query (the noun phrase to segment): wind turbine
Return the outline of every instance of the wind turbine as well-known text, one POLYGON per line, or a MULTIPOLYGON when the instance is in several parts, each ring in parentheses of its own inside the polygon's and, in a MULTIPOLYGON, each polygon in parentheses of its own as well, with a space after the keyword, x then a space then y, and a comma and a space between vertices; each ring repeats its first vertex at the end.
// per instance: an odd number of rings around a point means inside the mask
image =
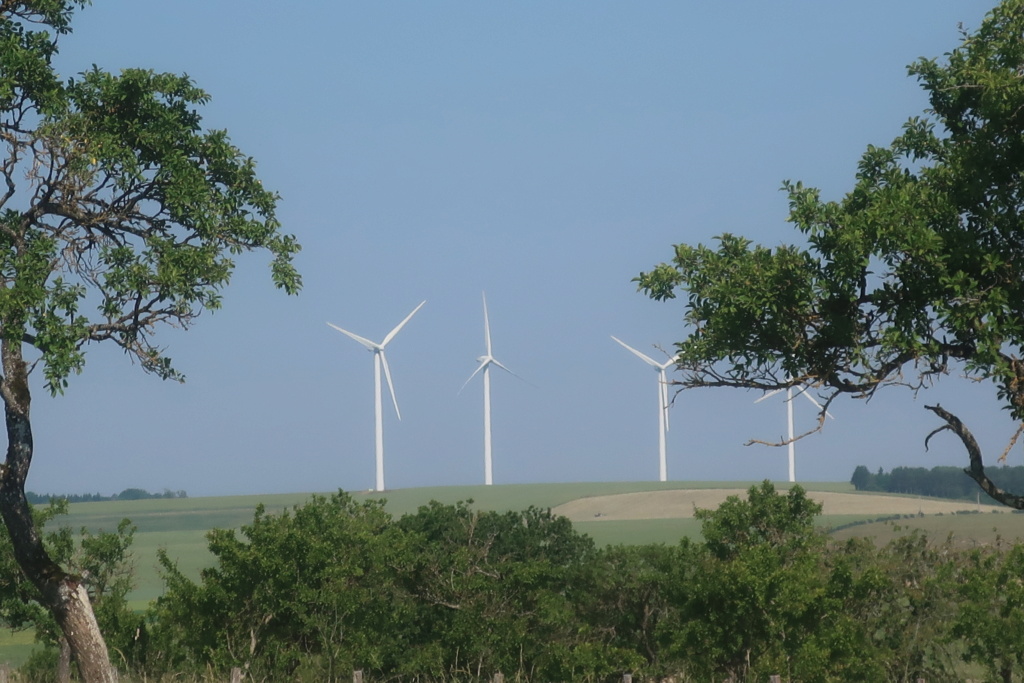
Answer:
POLYGON ((363 345, 374 354, 375 412, 376 489, 379 492, 384 491, 383 441, 381 374, 382 366, 394 405, 398 419, 401 419, 400 413, 395 395, 390 371, 384 351, 387 345, 426 302, 423 301, 382 340, 379 344, 341 328, 329 322, 329 326, 363 345))
POLYGON ((666 374, 667 368, 676 363, 678 356, 674 356, 663 363, 659 363, 653 359, 612 336, 612 339, 647 363, 658 371, 659 452, 659 481, 667 481, 666 433, 669 429, 669 407, 668 384, 666 374))
POLYGON ((492 462, 491 433, 490 371, 490 365, 496 366, 515 376, 515 374, 504 365, 493 357, 486 298, 484 293, 483 304, 485 331, 486 354, 477 358, 479 365, 466 381, 460 389, 460 393, 478 373, 483 373, 484 395, 484 457, 485 485, 493 485, 492 462))
MULTIPOLYGON (((789 483, 795 483, 795 440, 794 431, 793 394, 793 387, 788 387, 784 389, 777 389, 769 392, 754 402, 757 403, 778 394, 784 390, 786 391, 786 396, 788 428, 789 483)), ((807 393, 807 387, 803 387, 799 393, 804 396, 820 411, 824 409, 819 402, 807 393)), ((825 411, 826 416, 833 419, 835 418, 829 412, 825 411)))

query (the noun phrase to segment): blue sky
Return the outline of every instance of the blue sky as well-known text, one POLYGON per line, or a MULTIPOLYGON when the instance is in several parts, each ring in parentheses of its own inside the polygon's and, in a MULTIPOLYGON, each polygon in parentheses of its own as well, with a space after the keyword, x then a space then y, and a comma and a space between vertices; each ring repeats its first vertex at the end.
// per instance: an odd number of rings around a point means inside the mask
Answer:
MULTIPOLYGON (((652 355, 684 335, 681 304, 652 302, 636 292, 632 277, 671 257, 673 243, 705 242, 727 230, 771 246, 794 241, 780 184, 800 179, 836 199, 850 186, 858 157, 868 143, 886 144, 927 102, 904 67, 919 56, 940 56, 958 43, 958 24, 976 28, 990 3, 960 0, 736 2, 311 2, 300 5, 252 0, 98 0, 79 14, 61 48, 59 66, 68 76, 96 64, 110 71, 132 66, 187 73, 214 98, 203 114, 207 126, 228 129, 234 142, 257 160, 265 185, 281 192, 280 218, 305 247, 298 260, 306 286, 298 298, 274 291, 262 256, 243 257, 223 309, 185 333, 168 329, 162 338, 189 382, 173 385, 144 374, 113 348, 92 347, 85 373, 57 400, 38 392, 34 408, 37 453, 28 487, 36 491, 113 493, 127 487, 183 489, 194 495, 367 489, 373 485, 372 355, 326 325, 326 321, 378 341, 424 298, 428 302, 387 349, 403 420, 384 407, 387 487, 482 483, 482 387, 478 380, 458 393, 484 349, 481 291, 487 291, 495 356, 527 381, 493 374, 495 483, 656 479, 657 473, 656 374, 610 339, 611 334, 652 355)), ((952 377, 927 394, 893 391, 870 402, 839 401, 825 432, 797 443, 798 480, 848 480, 855 466, 962 464, 965 456, 952 437, 938 437, 926 454, 922 438, 938 424, 922 406, 935 400, 967 419, 994 458, 1012 431, 989 389, 952 377)), ((757 393, 710 390, 677 396, 668 441, 670 479, 785 479, 786 450, 743 445, 748 439, 776 439, 786 428, 782 400, 753 404, 757 393)), ((798 429, 814 419, 798 402, 798 429)))

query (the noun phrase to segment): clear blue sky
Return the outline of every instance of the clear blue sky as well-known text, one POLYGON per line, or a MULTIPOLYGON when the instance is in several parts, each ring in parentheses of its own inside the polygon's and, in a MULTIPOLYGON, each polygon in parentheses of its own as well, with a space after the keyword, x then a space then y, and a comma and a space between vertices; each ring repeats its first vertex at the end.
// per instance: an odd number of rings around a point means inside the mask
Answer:
MULTIPOLYGON (((482 483, 482 387, 478 380, 457 394, 484 349, 480 295, 488 293, 495 356, 529 382, 493 374, 495 483, 654 479, 657 475, 656 374, 609 338, 611 334, 652 355, 683 336, 680 303, 653 303, 637 292, 630 278, 671 256, 674 243, 706 241, 727 230, 772 245, 795 240, 778 187, 784 179, 801 179, 837 199, 850 185, 857 160, 867 143, 886 144, 927 102, 904 67, 919 56, 939 56, 958 44, 958 23, 974 29, 991 3, 969 0, 726 2, 307 2, 300 5, 252 0, 98 0, 79 14, 58 60, 68 76, 95 64, 111 70, 132 66, 187 73, 215 98, 204 112, 207 126, 229 129, 234 142, 258 161, 264 184, 281 192, 280 218, 301 242, 305 290, 295 299, 271 288, 264 258, 244 258, 221 312, 203 318, 189 333, 168 330, 162 338, 189 382, 177 386, 146 375, 112 348, 90 348, 86 370, 60 399, 38 392, 34 409, 37 453, 28 487, 36 491, 113 493, 127 487, 185 489, 192 495, 365 489, 373 485, 372 356, 324 322, 379 340, 424 298, 427 304, 387 349, 403 418, 385 408, 386 478, 389 487, 482 483)), ((797 444, 797 475, 801 480, 848 480, 855 466, 962 464, 965 456, 952 437, 938 437, 927 454, 922 439, 937 423, 922 404, 936 400, 968 420, 994 458, 1012 430, 988 389, 951 377, 929 395, 894 391, 871 402, 840 401, 825 432, 797 444)), ((749 438, 774 439, 786 429, 782 400, 754 404, 756 393, 710 390, 677 396, 669 436, 670 479, 785 479, 786 450, 743 445, 749 438)), ((802 401, 796 405, 804 428, 814 418, 802 401)))

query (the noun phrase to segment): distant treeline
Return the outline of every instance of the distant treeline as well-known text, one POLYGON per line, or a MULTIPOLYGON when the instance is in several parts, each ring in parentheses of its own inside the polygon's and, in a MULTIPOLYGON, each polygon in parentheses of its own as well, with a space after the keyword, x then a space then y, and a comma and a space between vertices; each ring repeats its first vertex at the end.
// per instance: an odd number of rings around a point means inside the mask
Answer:
MULTIPOLYGON (((962 468, 950 466, 937 466, 930 469, 915 467, 896 467, 887 473, 880 467, 877 473, 872 473, 862 464, 856 468, 851 479, 852 483, 858 491, 875 491, 928 496, 942 498, 975 500, 981 491, 976 482, 967 475, 962 468)), ((999 487, 1011 491, 1024 492, 1024 466, 1007 467, 986 467, 986 472, 999 487)), ((985 502, 994 502, 986 494, 980 493, 985 502)))
POLYGON ((187 492, 183 490, 173 491, 166 489, 159 493, 151 493, 143 489, 135 488, 128 488, 116 494, 105 496, 98 493, 92 494, 39 494, 29 491, 25 492, 29 503, 36 505, 43 505, 54 499, 61 499, 73 503, 121 500, 166 499, 177 498, 188 498, 187 492))

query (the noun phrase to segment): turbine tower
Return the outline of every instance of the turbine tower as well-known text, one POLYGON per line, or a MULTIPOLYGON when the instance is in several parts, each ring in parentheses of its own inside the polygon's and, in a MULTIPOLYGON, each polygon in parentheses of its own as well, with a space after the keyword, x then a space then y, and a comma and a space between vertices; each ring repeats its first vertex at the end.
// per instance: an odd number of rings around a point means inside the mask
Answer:
POLYGON ((477 358, 478 366, 459 390, 459 394, 478 373, 483 373, 484 396, 484 463, 485 485, 493 485, 491 433, 490 369, 491 364, 515 376, 507 367, 493 357, 486 299, 485 293, 483 299, 483 305, 485 329, 486 354, 477 358))
POLYGON ((329 322, 329 326, 361 344, 374 354, 375 414, 376 491, 381 492, 385 490, 384 481, 382 407, 381 372, 382 366, 398 419, 401 419, 400 413, 395 395, 390 371, 384 351, 387 345, 426 302, 423 301, 379 343, 374 342, 343 329, 329 322))
MULTIPOLYGON (((756 404, 785 390, 786 395, 788 431, 789 483, 795 483, 795 438, 794 434, 793 387, 788 387, 784 389, 778 389, 771 391, 755 401, 756 404)), ((807 387, 801 387, 799 393, 807 398, 819 411, 824 410, 820 403, 807 392, 807 387)), ((827 417, 834 419, 834 416, 825 411, 827 417)))
POLYGON ((669 429, 669 408, 668 383, 666 373, 667 368, 676 363, 678 356, 674 356, 663 363, 659 363, 648 356, 624 343, 612 335, 612 339, 657 370, 658 374, 658 404, 659 426, 659 481, 666 482, 667 478, 666 434, 669 429))

